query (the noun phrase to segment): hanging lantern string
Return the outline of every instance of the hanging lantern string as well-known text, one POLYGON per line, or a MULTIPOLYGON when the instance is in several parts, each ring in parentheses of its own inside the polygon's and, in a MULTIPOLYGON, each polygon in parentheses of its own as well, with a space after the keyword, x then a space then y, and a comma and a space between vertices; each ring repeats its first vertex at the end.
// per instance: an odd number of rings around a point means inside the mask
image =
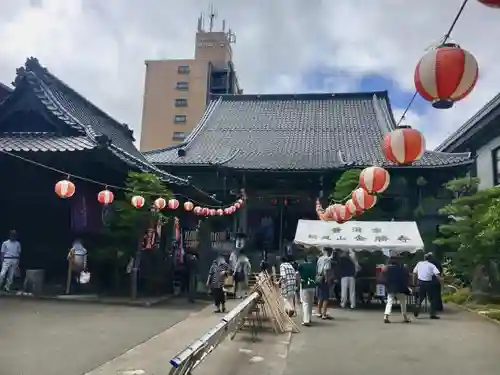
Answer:
MULTIPOLYGON (((13 157, 41 168, 55 172, 65 176, 67 180, 74 179, 79 180, 94 184, 105 187, 106 191, 109 188, 116 190, 127 192, 140 195, 150 196, 154 196, 158 197, 162 195, 154 192, 144 191, 139 191, 125 187, 104 183, 100 181, 77 175, 73 174, 67 172, 33 160, 4 150, 0 150, 0 153, 13 157)), ((202 206, 208 208, 224 208, 220 205, 207 205, 192 199, 184 195, 176 192, 173 196, 185 198, 194 204, 202 206)))
MULTIPOLYGON (((467 4, 469 0, 463 0, 462 4, 459 9, 454 18, 448 30, 445 34, 441 40, 440 45, 441 45, 447 42, 451 36, 451 32, 452 33, 467 4)), ((396 125, 400 126, 403 121, 404 121, 407 114, 414 102, 418 94, 416 90, 402 114, 396 125)))

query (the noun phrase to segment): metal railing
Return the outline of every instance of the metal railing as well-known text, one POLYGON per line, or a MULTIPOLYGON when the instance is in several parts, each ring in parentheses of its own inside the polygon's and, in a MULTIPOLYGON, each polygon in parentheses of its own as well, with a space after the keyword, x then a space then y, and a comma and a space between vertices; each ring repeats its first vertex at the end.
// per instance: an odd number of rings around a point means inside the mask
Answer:
POLYGON ((254 309, 260 296, 256 291, 246 298, 227 314, 223 317, 219 323, 176 355, 169 363, 173 366, 168 375, 190 375, 193 370, 225 339, 232 333, 240 329, 245 320, 254 309))

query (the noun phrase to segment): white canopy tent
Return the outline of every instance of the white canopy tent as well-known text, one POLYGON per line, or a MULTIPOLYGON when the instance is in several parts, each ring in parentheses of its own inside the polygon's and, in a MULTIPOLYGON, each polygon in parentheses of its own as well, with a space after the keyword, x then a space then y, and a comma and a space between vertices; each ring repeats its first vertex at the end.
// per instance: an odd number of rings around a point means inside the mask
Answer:
POLYGON ((398 253, 405 252, 414 253, 425 248, 416 223, 411 221, 351 221, 341 224, 334 222, 329 222, 318 220, 304 220, 300 219, 298 223, 294 241, 297 244, 307 247, 328 247, 337 248, 345 250, 364 251, 381 251, 388 255, 393 252, 398 253))

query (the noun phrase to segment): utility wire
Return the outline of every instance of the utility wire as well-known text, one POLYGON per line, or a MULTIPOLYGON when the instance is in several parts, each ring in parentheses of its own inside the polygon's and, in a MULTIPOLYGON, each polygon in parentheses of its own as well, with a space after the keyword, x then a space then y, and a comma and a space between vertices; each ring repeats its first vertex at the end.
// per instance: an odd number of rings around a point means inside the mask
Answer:
MULTIPOLYGON (((52 171, 65 176, 69 179, 70 178, 83 181, 101 186, 115 190, 133 193, 138 195, 147 196, 160 197, 162 194, 157 193, 149 191, 140 191, 124 187, 111 184, 107 184, 100 181, 85 177, 70 173, 33 160, 4 150, 0 150, 0 153, 13 157, 20 160, 42 168, 48 170, 52 171)), ((179 193, 175 193, 174 196, 184 198, 197 205, 208 208, 223 208, 222 206, 210 205, 203 204, 184 195, 179 193)), ((193 186, 196 190, 202 192, 197 188, 193 186)))
MULTIPOLYGON (((450 38, 451 34, 454 29, 466 6, 469 0, 464 0, 461 5, 452 22, 448 30, 441 41, 440 45, 446 43, 450 38)), ((410 100, 398 122, 397 121, 397 126, 401 126, 400 125, 405 119, 405 117, 413 104, 418 94, 417 90, 415 92, 410 100)))

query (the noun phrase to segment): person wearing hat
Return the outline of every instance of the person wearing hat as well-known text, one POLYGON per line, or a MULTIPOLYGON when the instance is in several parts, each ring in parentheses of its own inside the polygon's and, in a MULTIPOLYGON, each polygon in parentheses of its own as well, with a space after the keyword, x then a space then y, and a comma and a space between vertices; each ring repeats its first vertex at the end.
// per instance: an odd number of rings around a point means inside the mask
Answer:
POLYGON ((419 299, 414 313, 415 317, 419 316, 422 303, 427 297, 430 307, 429 309, 430 319, 440 319, 436 314, 436 296, 435 298, 436 291, 435 282, 441 282, 440 272, 436 266, 430 261, 432 258, 432 253, 426 253, 423 261, 419 261, 414 268, 413 273, 417 279, 417 285, 419 289, 419 299))

